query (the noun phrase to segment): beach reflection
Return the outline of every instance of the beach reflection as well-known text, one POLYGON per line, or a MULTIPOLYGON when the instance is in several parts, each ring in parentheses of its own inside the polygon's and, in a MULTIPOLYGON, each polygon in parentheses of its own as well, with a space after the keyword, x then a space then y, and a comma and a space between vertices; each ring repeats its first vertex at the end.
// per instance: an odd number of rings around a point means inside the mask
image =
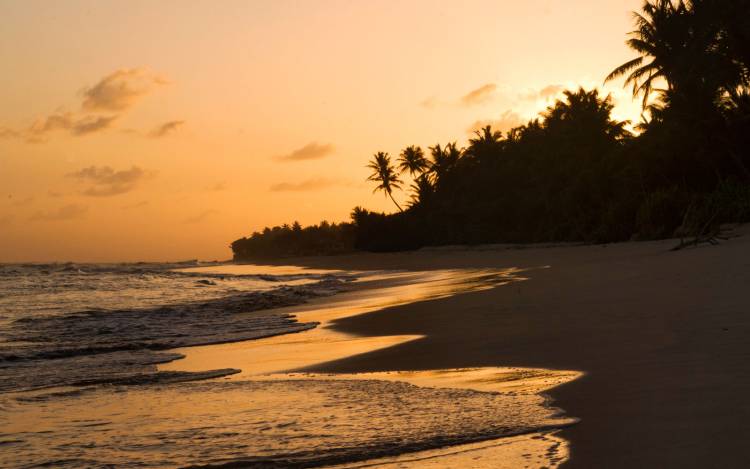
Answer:
POLYGON ((258 340, 224 344, 174 349, 176 353, 185 354, 185 359, 158 366, 160 370, 198 371, 210 369, 235 368, 243 370, 230 379, 240 380, 255 376, 301 369, 320 363, 352 356, 418 339, 417 335, 370 337, 361 337, 336 331, 327 326, 337 319, 358 315, 393 306, 446 297, 460 293, 483 290, 511 282, 525 280, 516 269, 497 270, 479 269, 475 270, 444 270, 429 272, 384 272, 365 276, 362 287, 333 297, 314 300, 304 305, 278 309, 278 311, 294 315, 300 323, 319 322, 318 327, 303 334, 289 334, 258 340))

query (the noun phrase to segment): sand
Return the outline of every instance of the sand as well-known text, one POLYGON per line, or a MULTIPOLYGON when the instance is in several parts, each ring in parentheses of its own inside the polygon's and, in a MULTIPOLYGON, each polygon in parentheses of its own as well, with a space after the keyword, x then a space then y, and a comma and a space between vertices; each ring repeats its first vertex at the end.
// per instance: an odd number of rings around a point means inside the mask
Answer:
MULTIPOLYGON (((744 445, 750 434, 750 238, 746 229, 735 232, 738 236, 717 246, 706 246, 671 252, 676 240, 595 246, 456 248, 392 254, 369 254, 293 260, 296 265, 353 270, 401 269, 409 271, 430 271, 444 269, 522 269, 527 280, 444 298, 399 304, 331 318, 324 330, 357 338, 361 349, 346 347, 327 356, 311 357, 316 364, 303 367, 304 371, 318 373, 359 373, 489 367, 559 370, 564 373, 581 372, 583 376, 548 391, 554 405, 581 422, 556 434, 568 444, 565 468, 701 467, 748 467, 744 445)), ((442 456, 419 455, 444 468, 450 461, 442 456)), ((423 467, 422 459, 403 466, 423 467)))
POLYGON ((554 404, 582 422, 559 433, 570 442, 571 457, 564 467, 574 468, 619 467, 744 467, 748 466, 745 444, 750 435, 750 238, 746 229, 736 233, 740 236, 717 245, 671 252, 676 240, 595 246, 512 249, 497 247, 485 250, 449 249, 396 254, 371 254, 295 260, 297 264, 323 268, 362 269, 526 268, 529 280, 479 292, 394 307, 334 321, 333 329, 363 336, 420 335, 424 338, 313 366, 310 371, 341 373, 497 366, 510 366, 582 371, 586 376, 550 391, 554 404))

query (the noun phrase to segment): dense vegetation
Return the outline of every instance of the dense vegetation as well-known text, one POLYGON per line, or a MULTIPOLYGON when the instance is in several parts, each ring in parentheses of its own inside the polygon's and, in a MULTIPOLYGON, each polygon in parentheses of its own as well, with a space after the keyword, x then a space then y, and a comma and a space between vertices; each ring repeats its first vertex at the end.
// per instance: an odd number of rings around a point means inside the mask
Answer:
POLYGON ((286 225, 266 228, 261 232, 255 232, 250 237, 238 239, 231 244, 235 260, 273 258, 327 254, 337 254, 351 251, 354 241, 354 226, 349 223, 336 224, 323 221, 322 223, 302 228, 298 222, 294 222, 292 226, 286 225))
POLYGON ((404 174, 412 178, 410 204, 390 215, 354 208, 351 224, 301 229, 275 228, 232 243, 236 258, 247 258, 262 253, 303 254, 344 251, 349 248, 377 251, 410 249, 428 245, 511 242, 568 241, 605 242, 699 234, 726 221, 750 221, 750 0, 649 0, 635 16, 636 28, 627 43, 639 56, 615 69, 606 79, 623 77, 643 103, 643 120, 637 124, 635 135, 626 129, 627 123, 611 119, 612 101, 595 90, 570 90, 537 119, 503 134, 485 126, 463 149, 452 143, 429 147, 427 152, 414 145, 403 150, 395 163, 385 152, 377 152, 368 166, 373 172, 369 179, 392 200, 392 191, 402 189, 404 174))

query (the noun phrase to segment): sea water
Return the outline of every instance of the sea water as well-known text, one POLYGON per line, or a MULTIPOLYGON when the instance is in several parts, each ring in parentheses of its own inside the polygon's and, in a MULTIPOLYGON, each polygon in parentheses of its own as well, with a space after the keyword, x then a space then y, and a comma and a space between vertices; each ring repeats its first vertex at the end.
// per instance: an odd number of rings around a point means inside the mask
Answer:
MULTIPOLYGON (((0 391, 14 391, 64 385, 152 382, 163 380, 192 379, 199 377, 156 373, 154 365, 181 357, 163 350, 184 346, 254 339, 315 328, 315 323, 300 323, 288 315, 269 312, 271 308, 301 303, 315 297, 331 295, 345 288, 354 277, 342 272, 310 271, 300 268, 285 270, 273 267, 246 268, 241 274, 214 273, 211 265, 186 270, 196 262, 177 264, 48 264, 0 265, 0 391)), ((212 377, 233 370, 206 370, 212 377)))

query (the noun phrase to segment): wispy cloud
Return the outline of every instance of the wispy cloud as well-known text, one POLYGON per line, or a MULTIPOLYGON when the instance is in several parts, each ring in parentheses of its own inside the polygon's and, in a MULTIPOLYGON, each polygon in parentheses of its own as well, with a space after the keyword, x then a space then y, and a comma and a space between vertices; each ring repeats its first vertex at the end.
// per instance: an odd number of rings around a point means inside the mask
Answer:
POLYGON ((126 210, 141 208, 149 205, 149 201, 141 201, 133 204, 129 204, 121 207, 121 209, 126 210))
POLYGON ((490 125, 493 130, 497 130, 502 132, 506 132, 513 128, 523 125, 525 122, 523 118, 517 113, 511 110, 508 110, 502 114, 499 118, 482 120, 475 121, 466 131, 470 134, 474 134, 474 132, 479 130, 488 125, 490 125))
POLYGON ((301 161, 319 159, 329 155, 334 152, 334 146, 331 144, 319 144, 316 142, 312 142, 287 154, 275 157, 277 160, 286 161, 301 161))
POLYGON ((13 129, 5 127, 0 127, 0 138, 10 139, 22 137, 21 133, 13 129))
POLYGON ((33 142, 43 141, 44 138, 48 133, 59 130, 63 130, 68 132, 74 136, 82 136, 94 133, 108 129, 119 116, 89 116, 77 117, 71 113, 67 112, 65 113, 56 113, 35 122, 31 125, 27 132, 27 140, 33 142))
POLYGON ((86 206, 75 204, 70 204, 51 211, 40 211, 34 214, 30 219, 30 221, 64 221, 82 218, 88 210, 86 206))
POLYGON ((423 107, 429 109, 433 109, 437 107, 440 103, 440 102, 436 96, 431 96, 418 103, 423 107))
POLYGON ((205 190, 209 192, 218 192, 223 191, 227 189, 226 183, 222 181, 223 182, 217 182, 217 183, 206 187, 205 190))
POLYGON ((3 227, 8 226, 12 224, 15 218, 11 215, 0 215, 0 227, 3 227))
POLYGON ((142 179, 146 176, 146 172, 142 169, 134 165, 130 169, 117 171, 108 166, 91 166, 69 174, 67 176, 93 184, 83 192, 84 195, 96 197, 104 197, 122 194, 133 190, 142 179))
POLYGON ((154 86, 168 84, 166 80, 140 68, 119 69, 102 78, 94 85, 84 89, 82 93, 83 99, 82 108, 88 111, 120 112, 129 108, 139 99, 148 93, 154 86))
POLYGON ((147 135, 151 138, 161 138, 166 136, 172 133, 185 124, 185 121, 181 120, 172 120, 159 125, 150 131, 147 135))
POLYGON ((565 85, 556 84, 552 84, 540 89, 529 89, 526 91, 519 94, 519 99, 526 101, 534 101, 541 100, 546 101, 559 95, 565 89, 565 85))
MULTIPOLYGON (((138 68, 116 70, 98 81, 95 85, 82 89, 80 110, 74 112, 59 110, 37 119, 25 129, 15 129, 7 127, 0 127, 0 138, 13 138, 22 139, 29 143, 44 143, 51 132, 61 131, 73 136, 81 137, 101 132, 111 128, 115 122, 119 118, 142 97, 149 93, 156 86, 167 84, 166 80, 147 71, 138 68)), ((181 124, 175 121, 165 123, 160 136, 165 135, 181 124)))
POLYGON ((419 105, 427 109, 433 109, 447 107, 451 108, 460 107, 471 107, 485 104, 491 101, 495 101, 503 96, 508 92, 507 87, 498 85, 494 83, 486 83, 457 98, 442 99, 435 95, 428 97, 420 102, 419 105))
POLYGON ((202 212, 194 216, 186 218, 182 223, 189 224, 194 224, 202 222, 214 215, 219 213, 219 211, 214 209, 210 209, 202 212))
POLYGON ((544 99, 548 99, 557 96, 566 88, 562 85, 550 85, 540 90, 539 95, 544 99))
POLYGON ((343 185, 341 181, 321 177, 319 178, 311 178, 297 183, 285 182, 274 184, 270 186, 269 190, 273 192, 305 192, 322 190, 331 187, 343 185))
POLYGON ((82 118, 74 121, 70 129, 71 134, 75 136, 82 136, 108 129, 111 125, 119 116, 86 116, 82 118))
POLYGON ((461 97, 460 101, 463 106, 472 106, 486 103, 492 100, 494 94, 497 88, 497 84, 489 83, 473 90, 461 97))
POLYGON ((35 198, 33 196, 29 196, 19 200, 12 200, 11 204, 16 207, 22 207, 30 205, 34 202, 35 198))

